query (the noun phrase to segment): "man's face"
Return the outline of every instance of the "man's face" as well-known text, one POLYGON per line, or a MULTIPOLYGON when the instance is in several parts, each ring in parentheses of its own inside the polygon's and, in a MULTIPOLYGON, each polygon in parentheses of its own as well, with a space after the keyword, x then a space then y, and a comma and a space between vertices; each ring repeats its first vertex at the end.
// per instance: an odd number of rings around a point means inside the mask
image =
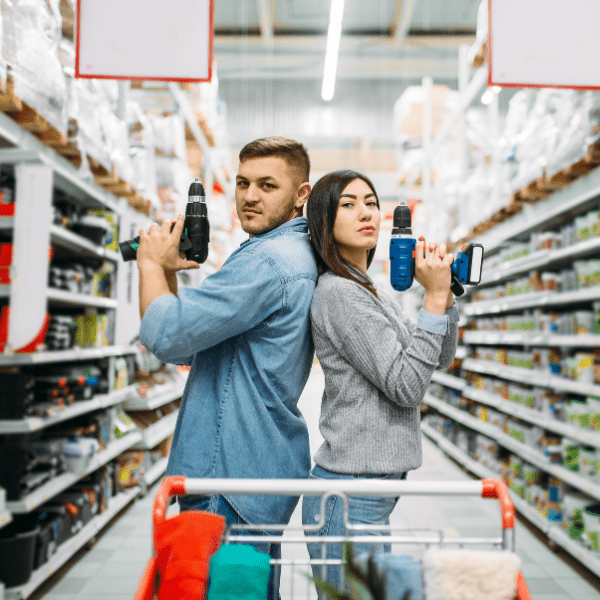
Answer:
POLYGON ((298 190, 301 183, 295 171, 280 157, 269 156, 265 157, 248 158, 240 164, 236 180, 236 208, 243 230, 253 236, 271 231, 296 216, 295 205, 298 200, 298 190))

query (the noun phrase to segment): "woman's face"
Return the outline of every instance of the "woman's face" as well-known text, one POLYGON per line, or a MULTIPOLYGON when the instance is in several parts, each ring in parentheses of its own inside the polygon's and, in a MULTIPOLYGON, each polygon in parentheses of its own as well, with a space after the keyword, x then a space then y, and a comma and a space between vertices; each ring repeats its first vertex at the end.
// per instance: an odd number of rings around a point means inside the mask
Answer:
POLYGON ((376 246, 378 238, 380 219, 380 211, 377 205, 377 200, 373 191, 366 182, 358 178, 350 182, 343 191, 339 200, 338 209, 334 224, 333 233, 334 239, 342 255, 353 254, 369 251, 376 246))

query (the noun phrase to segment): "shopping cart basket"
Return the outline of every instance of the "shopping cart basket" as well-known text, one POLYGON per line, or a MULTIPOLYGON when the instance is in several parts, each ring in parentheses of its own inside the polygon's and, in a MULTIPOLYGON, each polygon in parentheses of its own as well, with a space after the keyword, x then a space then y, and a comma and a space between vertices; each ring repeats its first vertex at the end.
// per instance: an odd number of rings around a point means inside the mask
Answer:
MULTIPOLYGON (((177 476, 164 478, 156 494, 153 510, 154 535, 158 526, 165 522, 167 508, 173 496, 227 494, 285 495, 289 496, 314 495, 322 496, 321 507, 321 524, 323 520, 325 501, 332 496, 339 496, 344 503, 347 534, 345 537, 319 536, 319 543, 341 543, 345 541, 354 541, 362 543, 411 544, 430 546, 491 546, 515 552, 515 510, 508 491, 503 481, 489 479, 461 482, 452 481, 434 482, 395 480, 363 480, 231 479, 194 479, 177 476), (407 495, 472 496, 497 499, 500 503, 502 536, 488 538, 446 537, 441 531, 427 530, 402 530, 404 535, 391 534, 394 526, 353 525, 348 523, 348 496, 371 496, 394 497, 407 495), (390 535, 376 535, 362 536, 358 539, 351 536, 352 531, 388 530, 390 535), (415 531, 421 532, 417 537, 415 531)), ((308 598, 316 597, 314 585, 304 574, 297 574, 294 579, 294 568, 302 565, 306 567, 305 573, 310 574, 310 564, 333 565, 345 564, 343 560, 329 560, 289 559, 283 558, 270 560, 271 568, 290 568, 291 596, 308 598), (306 595, 296 596, 295 580, 306 590, 306 595)), ((160 584, 157 571, 155 534, 155 555, 149 560, 133 600, 153 600, 160 584)), ((225 528, 222 543, 273 543, 273 537, 261 535, 231 535, 230 528, 225 528)), ((250 525, 236 525, 235 530, 247 529, 255 531, 259 529, 282 532, 292 530, 305 531, 311 528, 319 528, 320 524, 307 526, 265 525, 254 524, 250 525)), ((522 573, 517 572, 517 594, 514 600, 532 600, 522 573)), ((283 544, 294 543, 305 543, 309 538, 300 535, 278 537, 277 541, 283 544)), ((281 594, 290 593, 282 587, 281 594)))

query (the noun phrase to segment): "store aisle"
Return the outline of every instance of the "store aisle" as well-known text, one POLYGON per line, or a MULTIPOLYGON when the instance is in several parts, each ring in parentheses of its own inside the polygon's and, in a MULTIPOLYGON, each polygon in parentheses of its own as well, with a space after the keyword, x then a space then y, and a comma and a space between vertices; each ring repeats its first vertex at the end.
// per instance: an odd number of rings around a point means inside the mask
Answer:
MULTIPOLYGON (((125 511, 104 533, 92 549, 80 552, 60 579, 56 579, 32 596, 32 600, 131 600, 151 551, 151 508, 157 485, 148 494, 125 511)), ((534 600, 600 600, 600 585, 598 580, 579 567, 564 553, 555 554, 523 524, 518 521, 516 536, 518 553, 523 561, 523 571, 534 600)), ((491 500, 448 497, 429 498, 423 497, 403 497, 392 515, 392 523, 399 527, 442 529, 445 535, 485 536, 498 535, 500 515, 496 502, 491 500)), ((419 470, 410 474, 411 480, 454 480, 469 479, 469 475, 447 457, 428 438, 423 439, 424 463, 419 470)), ((321 443, 318 427, 318 417, 323 386, 322 370, 315 366, 300 402, 300 406, 309 427, 312 455, 321 443)), ((309 594, 310 585, 302 573, 308 571, 309 567, 297 567, 296 572, 283 572, 281 590, 283 600, 292 599, 291 590, 295 591, 295 598, 315 598, 316 594, 309 594)), ((307 559, 306 545, 289 543, 284 546, 284 558, 307 559)), ((301 513, 296 509, 286 536, 299 535, 293 528, 301 523, 301 513)), ((392 551, 418 556, 418 547, 397 546, 392 551)))

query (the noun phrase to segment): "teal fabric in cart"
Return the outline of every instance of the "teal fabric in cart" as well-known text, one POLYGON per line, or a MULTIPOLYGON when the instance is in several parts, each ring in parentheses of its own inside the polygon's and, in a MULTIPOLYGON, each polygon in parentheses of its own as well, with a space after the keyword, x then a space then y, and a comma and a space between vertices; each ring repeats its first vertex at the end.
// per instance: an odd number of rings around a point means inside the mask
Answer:
POLYGON ((206 600, 263 600, 267 597, 268 581, 270 570, 270 556, 255 550, 251 546, 230 544, 222 546, 212 558, 210 563, 209 578, 209 586, 206 600))

